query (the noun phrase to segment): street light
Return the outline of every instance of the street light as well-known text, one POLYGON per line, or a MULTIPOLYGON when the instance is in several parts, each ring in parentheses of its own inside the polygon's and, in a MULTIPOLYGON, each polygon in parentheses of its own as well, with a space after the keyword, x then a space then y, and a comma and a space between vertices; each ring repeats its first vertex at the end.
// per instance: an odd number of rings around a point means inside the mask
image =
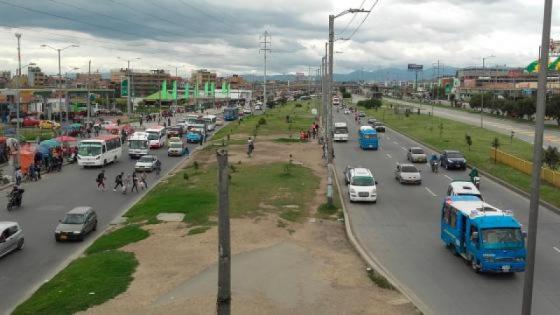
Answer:
POLYGON ((131 101, 131 96, 133 87, 132 80, 132 72, 130 69, 130 62, 135 60, 139 60, 142 58, 138 57, 132 59, 128 59, 128 60, 121 57, 117 56, 117 59, 124 60, 128 61, 127 62, 128 85, 127 98, 127 115, 130 116, 132 112, 131 101))
MULTIPOLYGON (((480 118, 481 128, 483 128, 483 118, 484 100, 484 92, 482 89, 484 87, 481 87, 482 93, 481 96, 481 103, 480 118)), ((492 55, 489 55, 491 56, 484 57, 482 58, 483 64, 482 69, 482 73, 484 76, 485 64, 486 59, 494 58, 496 56, 492 55)))
MULTIPOLYGON (((61 95, 60 93, 62 89, 61 65, 61 51, 71 48, 79 47, 79 45, 74 44, 67 46, 63 48, 55 48, 49 45, 43 44, 40 46, 44 48, 49 48, 58 52, 58 73, 59 83, 58 81, 59 89, 59 106, 61 106, 61 95)), ((66 108, 66 121, 68 124, 68 108, 66 108)), ((61 124, 62 122, 62 114, 60 118, 61 124)))

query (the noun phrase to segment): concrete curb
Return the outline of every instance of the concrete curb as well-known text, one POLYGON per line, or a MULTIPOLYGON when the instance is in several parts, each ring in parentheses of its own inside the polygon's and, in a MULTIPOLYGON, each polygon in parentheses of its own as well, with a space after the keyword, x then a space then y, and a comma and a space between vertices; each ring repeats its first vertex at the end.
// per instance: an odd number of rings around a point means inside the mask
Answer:
POLYGON ((374 255, 367 252, 354 232, 352 226, 351 220, 345 205, 345 199, 343 198, 342 191, 334 165, 330 171, 333 172, 335 181, 337 188, 343 211, 344 217, 345 228, 347 236, 354 248, 365 262, 377 272, 384 277, 412 303, 424 314, 434 314, 416 295, 415 293, 399 281, 376 259, 374 255))
MULTIPOLYGON (((520 188, 497 177, 483 170, 478 170, 481 174, 503 186, 528 199, 530 199, 530 193, 527 192, 520 188)), ((439 149, 436 148, 410 135, 392 128, 387 128, 394 132, 404 136, 420 144, 421 145, 430 149, 433 151, 440 153, 439 149)), ((544 207, 556 214, 560 216, 560 208, 553 205, 545 200, 539 199, 539 204, 544 207)), ((472 165, 468 164, 467 165, 468 168, 472 168, 472 165)))

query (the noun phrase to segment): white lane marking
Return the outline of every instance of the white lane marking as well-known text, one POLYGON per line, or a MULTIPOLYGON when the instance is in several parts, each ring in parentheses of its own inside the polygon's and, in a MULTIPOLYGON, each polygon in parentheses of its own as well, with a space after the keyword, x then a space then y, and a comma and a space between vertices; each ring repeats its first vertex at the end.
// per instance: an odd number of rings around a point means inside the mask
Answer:
POLYGON ((392 139, 388 136, 385 137, 389 140, 392 139))
POLYGON ((395 141, 392 142, 397 145, 399 144, 399 143, 395 141))
POLYGON ((424 188, 434 197, 437 197, 437 195, 427 187, 424 188))
POLYGON ((386 154, 386 155, 388 158, 392 158, 392 157, 390 154, 386 154))
POLYGON ((444 176, 450 180, 452 180, 454 179, 449 176, 444 174, 444 176))
POLYGON ((402 150, 406 151, 408 150, 404 147, 401 147, 401 149, 404 149, 402 150))
POLYGON ((553 247, 553 249, 559 253, 560 253, 560 249, 556 248, 558 247, 553 247))

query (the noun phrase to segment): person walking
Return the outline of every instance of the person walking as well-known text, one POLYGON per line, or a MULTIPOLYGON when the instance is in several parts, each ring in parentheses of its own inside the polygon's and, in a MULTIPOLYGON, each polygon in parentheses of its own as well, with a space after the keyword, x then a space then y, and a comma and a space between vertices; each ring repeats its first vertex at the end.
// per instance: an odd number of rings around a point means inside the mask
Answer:
POLYGON ((101 173, 99 173, 96 180, 97 184, 97 189, 100 190, 105 191, 105 170, 102 170, 101 173))
POLYGON ((144 172, 140 175, 141 188, 143 189, 147 189, 148 188, 147 181, 147 174, 148 173, 144 172))
POLYGON ((122 172, 116 176, 115 181, 115 185, 113 191, 115 192, 120 185, 121 189, 123 186, 123 180, 124 172, 122 172))
POLYGON ((171 119, 169 116, 167 120, 167 125, 170 126, 171 126, 171 119))
POLYGON ((144 117, 140 116, 140 119, 139 122, 141 128, 143 125, 143 118, 144 117))
POLYGON ((248 157, 251 157, 252 155, 253 150, 254 152, 254 142, 251 138, 251 137, 248 138, 247 149, 247 153, 248 157))
POLYGON ((15 178, 16 186, 19 186, 21 184, 23 173, 22 175, 21 167, 18 166, 16 169, 14 176, 15 178))
POLYGON ((136 171, 133 171, 132 176, 132 184, 131 193, 135 188, 137 192, 139 192, 138 187, 138 177, 136 171))
POLYGON ((131 176, 129 173, 129 176, 128 174, 124 180, 124 183, 122 189, 122 193, 125 194, 127 193, 127 190, 131 183, 131 176))

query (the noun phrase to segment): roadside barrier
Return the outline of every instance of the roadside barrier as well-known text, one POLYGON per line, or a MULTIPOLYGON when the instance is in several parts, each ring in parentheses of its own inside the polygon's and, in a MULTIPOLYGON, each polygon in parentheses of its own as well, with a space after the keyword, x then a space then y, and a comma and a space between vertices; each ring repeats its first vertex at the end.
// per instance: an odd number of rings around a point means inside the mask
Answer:
MULTIPOLYGON (((496 161, 514 168, 526 174, 531 175, 532 171, 533 163, 510 154, 504 152, 498 149, 492 148, 490 151, 490 157, 496 161)), ((541 170, 541 179, 557 187, 560 187, 560 172, 554 171, 548 168, 543 167, 541 170)))

